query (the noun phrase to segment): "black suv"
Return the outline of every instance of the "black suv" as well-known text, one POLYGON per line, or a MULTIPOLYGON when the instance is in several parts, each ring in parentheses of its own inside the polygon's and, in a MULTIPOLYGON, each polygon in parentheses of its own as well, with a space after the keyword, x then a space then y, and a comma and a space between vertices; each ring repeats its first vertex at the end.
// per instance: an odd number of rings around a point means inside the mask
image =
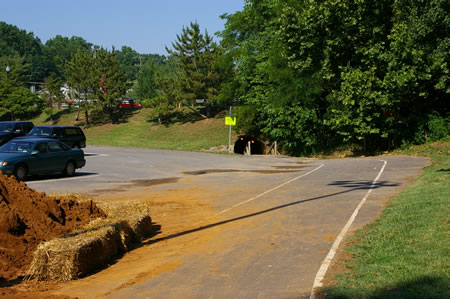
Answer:
POLYGON ((40 137, 44 137, 51 138, 59 140, 64 143, 71 147, 76 148, 82 148, 86 147, 86 138, 83 132, 80 127, 74 126, 35 126, 26 136, 40 137))
POLYGON ((1 121, 0 124, 0 145, 2 145, 14 138, 26 135, 34 126, 33 122, 27 121, 1 121))

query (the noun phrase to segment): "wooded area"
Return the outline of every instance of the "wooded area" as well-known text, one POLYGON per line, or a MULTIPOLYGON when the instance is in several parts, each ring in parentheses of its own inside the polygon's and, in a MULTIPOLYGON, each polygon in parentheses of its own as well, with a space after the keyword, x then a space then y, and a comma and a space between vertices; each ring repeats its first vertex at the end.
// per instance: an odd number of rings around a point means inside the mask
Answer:
POLYGON ((66 83, 74 90, 73 97, 81 99, 80 108, 89 120, 88 112, 97 109, 113 122, 119 105, 118 99, 127 96, 134 96, 147 107, 153 107, 160 122, 180 104, 192 106, 197 99, 205 99, 205 112, 208 117, 227 106, 239 104, 237 129, 269 141, 277 141, 286 153, 299 154, 319 152, 345 145, 355 145, 366 151, 385 150, 411 144, 418 144, 448 136, 450 115, 449 107, 450 1, 433 0, 425 1, 388 0, 374 1, 361 0, 357 1, 343 0, 299 1, 246 0, 243 11, 221 16, 226 22, 217 42, 195 22, 183 28, 171 46, 167 48, 168 56, 138 53, 129 47, 108 51, 92 44, 79 37, 56 37, 42 44, 38 37, 0 21, 0 65, 9 66, 10 72, 0 71, 0 113, 4 119, 25 118, 44 109, 51 110, 54 102, 62 100, 58 87, 66 83), (45 99, 29 92, 27 82, 45 82, 45 99))

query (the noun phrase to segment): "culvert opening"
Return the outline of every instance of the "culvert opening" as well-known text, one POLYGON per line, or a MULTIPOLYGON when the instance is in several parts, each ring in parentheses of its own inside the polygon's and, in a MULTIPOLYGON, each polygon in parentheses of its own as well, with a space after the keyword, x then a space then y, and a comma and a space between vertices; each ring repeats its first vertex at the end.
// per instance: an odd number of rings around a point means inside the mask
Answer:
POLYGON ((250 149, 250 154, 253 155, 259 155, 264 154, 264 149, 265 147, 263 143, 255 138, 251 136, 246 135, 243 135, 239 136, 234 145, 234 153, 241 154, 245 154, 246 150, 250 149))

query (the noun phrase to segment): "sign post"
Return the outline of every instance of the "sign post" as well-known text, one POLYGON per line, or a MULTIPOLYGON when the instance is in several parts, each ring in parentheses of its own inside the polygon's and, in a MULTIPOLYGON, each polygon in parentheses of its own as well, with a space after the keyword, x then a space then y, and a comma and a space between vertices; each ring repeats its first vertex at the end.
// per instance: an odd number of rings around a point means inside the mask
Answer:
POLYGON ((230 106, 229 113, 229 117, 225 117, 225 125, 229 125, 229 139, 228 148, 228 152, 231 152, 231 127, 235 125, 236 125, 236 117, 233 118, 231 117, 232 113, 232 106, 230 106))

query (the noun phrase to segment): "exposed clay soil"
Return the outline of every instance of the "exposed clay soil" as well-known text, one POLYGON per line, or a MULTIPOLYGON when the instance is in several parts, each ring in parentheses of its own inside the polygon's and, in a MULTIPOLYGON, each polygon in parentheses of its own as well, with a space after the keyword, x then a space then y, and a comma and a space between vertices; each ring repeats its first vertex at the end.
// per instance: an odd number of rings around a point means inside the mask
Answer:
MULTIPOLYGON (((179 189, 165 188, 158 190, 135 186, 130 190, 121 190, 116 192, 108 191, 95 199, 115 201, 126 201, 135 200, 146 203, 149 207, 155 229, 155 235, 142 243, 152 246, 143 246, 128 252, 113 264, 99 272, 82 279, 63 283, 54 281, 44 282, 32 281, 18 281, 7 286, 7 282, 0 283, 0 297, 13 298, 51 298, 55 299, 68 298, 67 293, 76 298, 95 297, 103 297, 120 289, 146 280, 163 273, 169 272, 183 265, 183 261, 178 256, 180 252, 186 254, 203 250, 208 242, 221 231, 220 227, 211 228, 196 234, 189 234, 183 235, 184 232, 194 229, 206 223, 214 223, 219 221, 213 210, 206 202, 208 198, 212 198, 214 194, 203 188, 190 187, 183 184, 179 189), (179 233, 181 237, 176 237, 179 233)), ((185 183, 190 180, 184 180, 185 183)))
POLYGON ((17 182, 14 178, 6 176, 0 173, 0 287, 10 281, 25 275, 33 258, 33 254, 39 243, 73 231, 88 223, 92 219, 100 217, 106 217, 106 214, 102 211, 91 201, 80 202, 72 198, 58 197, 49 197, 44 193, 39 193, 28 187, 22 182, 17 182))

